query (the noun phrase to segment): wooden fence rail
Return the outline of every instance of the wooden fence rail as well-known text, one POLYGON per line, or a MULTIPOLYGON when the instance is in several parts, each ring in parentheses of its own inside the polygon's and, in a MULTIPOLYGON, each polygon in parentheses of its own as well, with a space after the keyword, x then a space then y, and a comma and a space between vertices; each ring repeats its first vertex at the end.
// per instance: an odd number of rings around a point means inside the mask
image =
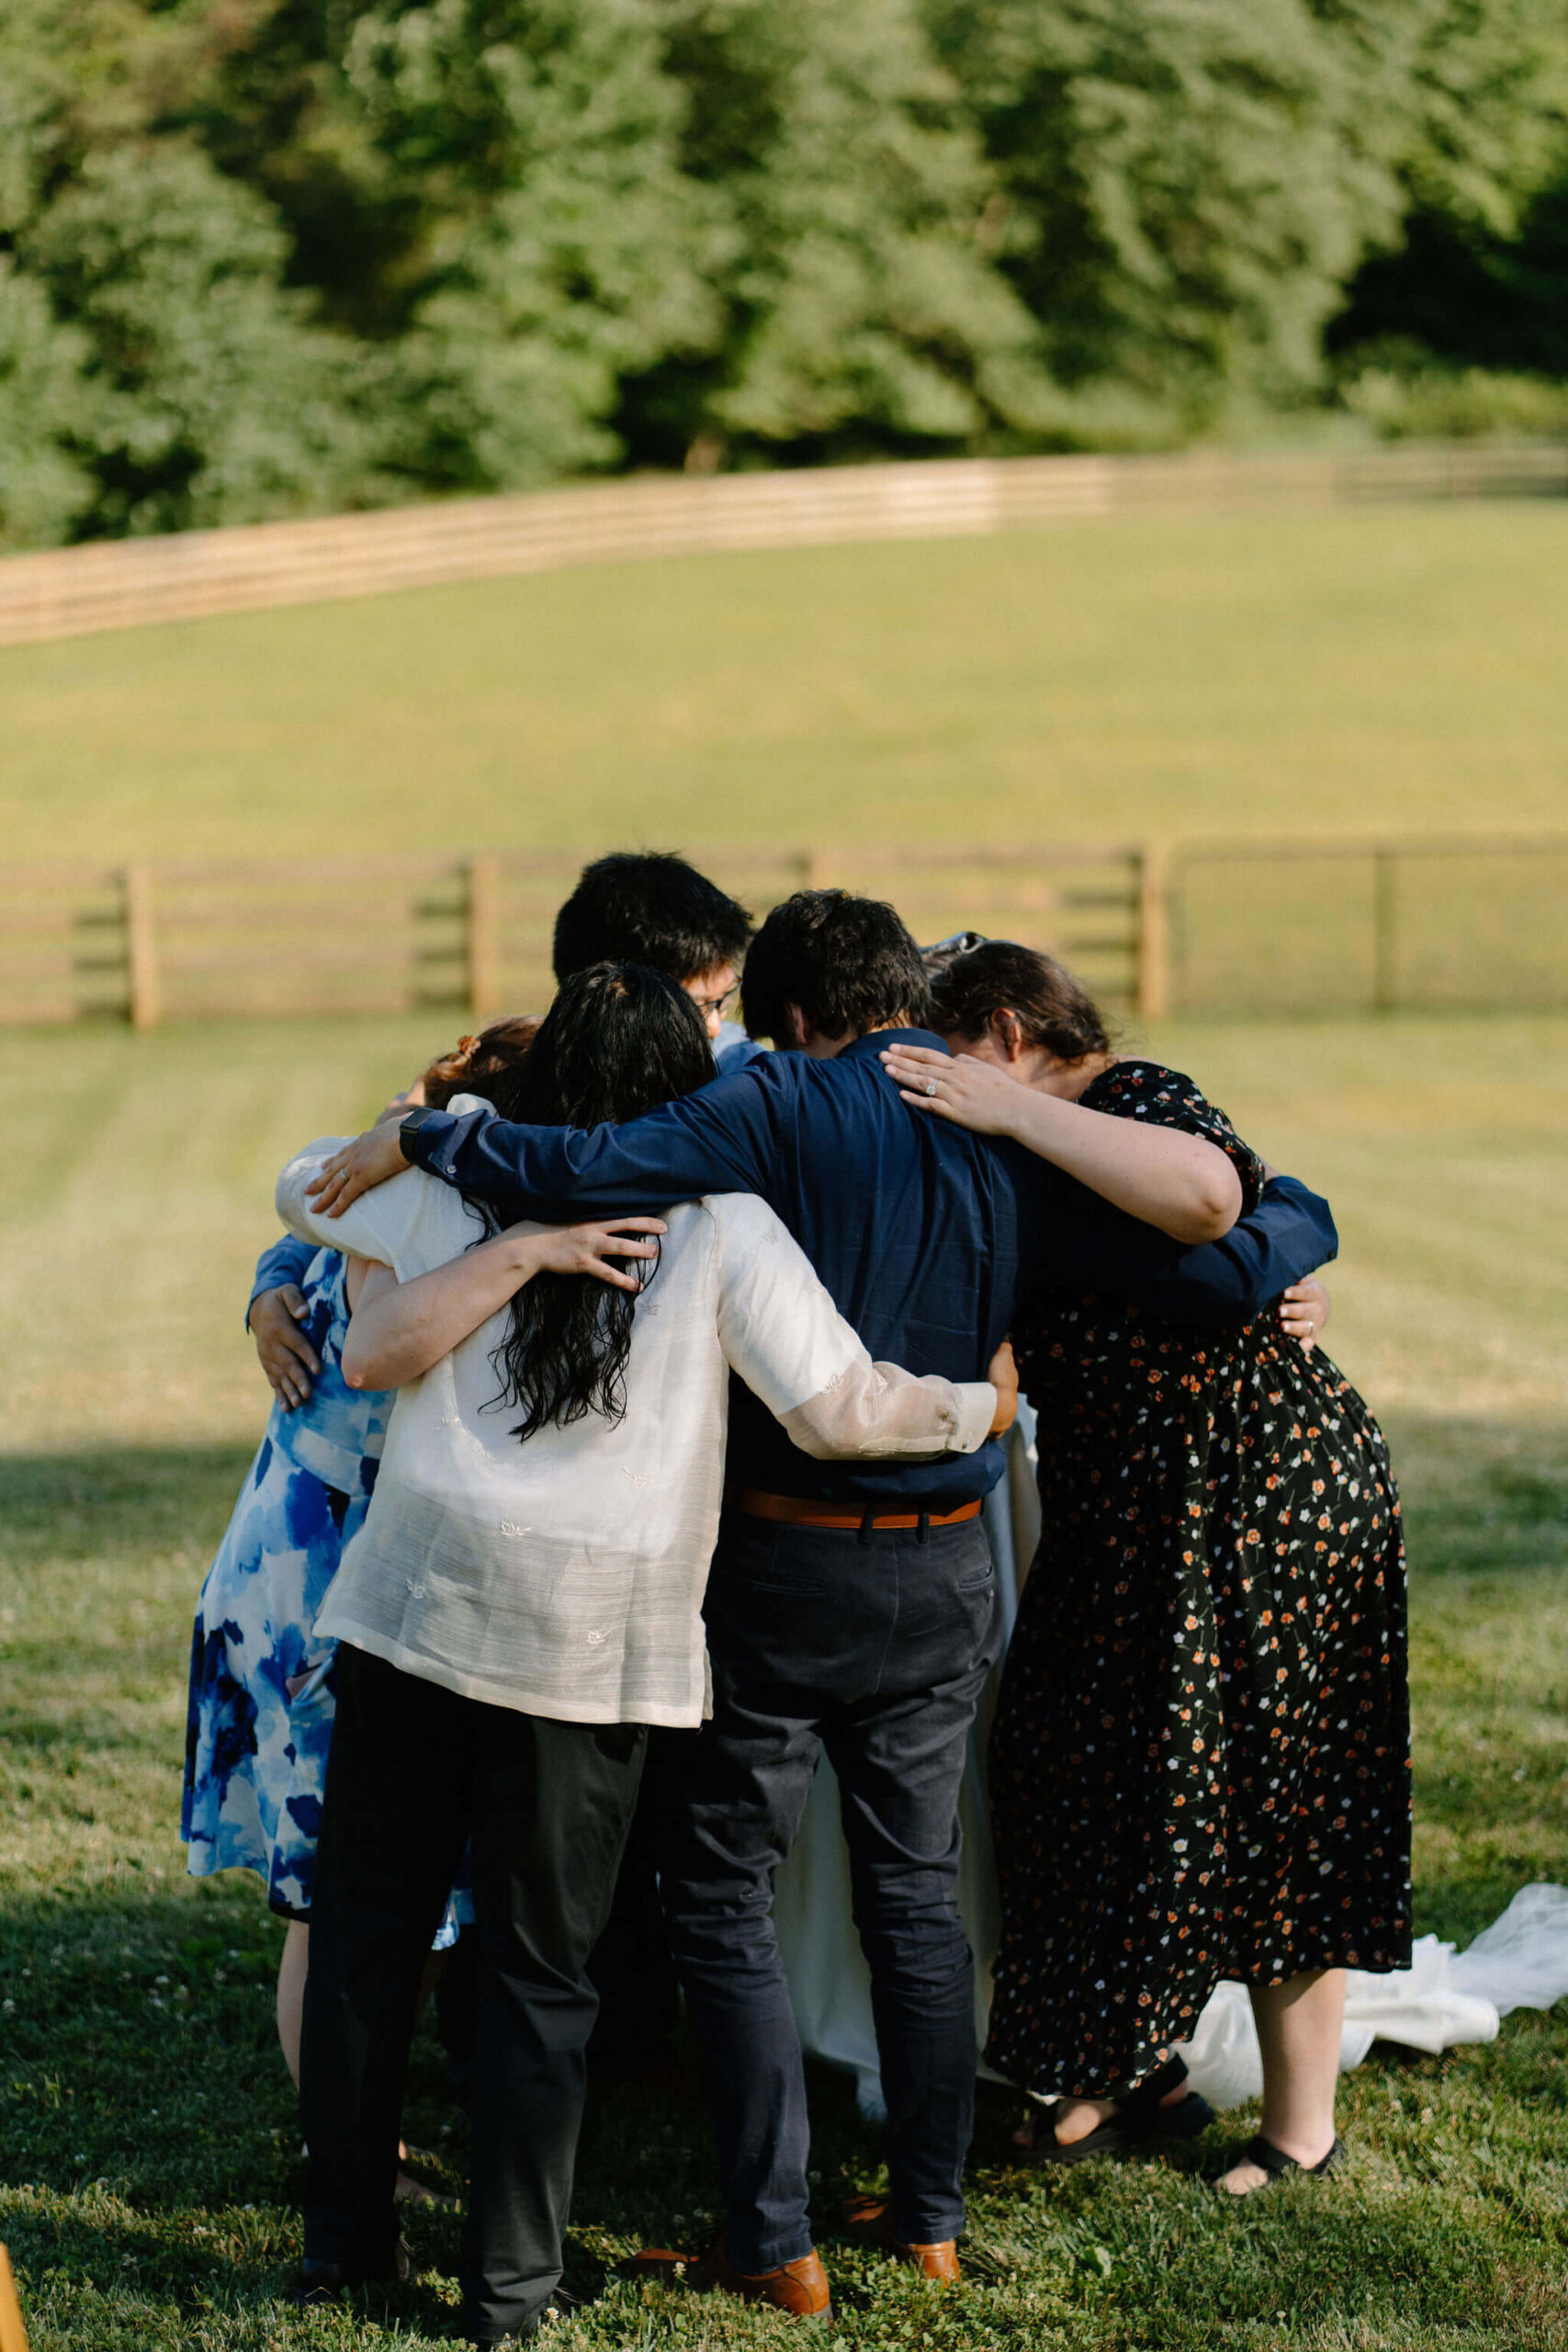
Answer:
MULTIPOLYGON (((759 913, 799 887, 832 883, 893 899, 922 939, 969 927, 1056 952, 1112 1005, 1153 1021, 1173 1012, 1568 1005, 1568 836, 1500 835, 1130 844, 716 849, 693 853, 701 865, 759 913)), ((415 855, 337 865, 299 860, 0 867, 0 1025, 118 1017, 145 1031, 168 1019, 439 1010, 479 1019, 547 1001, 552 921, 581 863, 579 853, 501 851, 465 858, 415 855)))
POLYGON ((637 478, 521 495, 475 499, 82 546, 0 559, 0 646, 31 643, 95 631, 639 557, 913 537, 964 536, 1116 516, 1251 513, 1408 499, 1568 494, 1568 445, 1407 444, 1336 455, 1256 457, 1211 452, 1159 457, 1090 456, 920 461, 697 478, 637 478))

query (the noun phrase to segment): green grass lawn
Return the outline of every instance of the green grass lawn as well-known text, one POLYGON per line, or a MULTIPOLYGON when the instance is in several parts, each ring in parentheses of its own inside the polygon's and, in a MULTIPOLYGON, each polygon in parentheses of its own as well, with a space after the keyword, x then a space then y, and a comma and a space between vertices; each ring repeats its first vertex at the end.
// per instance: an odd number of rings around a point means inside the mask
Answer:
MULTIPOLYGON (((251 1878, 187 1881, 176 1836, 188 1623, 198 1586, 264 1420, 264 1395, 239 1317, 277 1164, 310 1134, 355 1123, 445 1038, 428 1021, 0 1037, 0 1077, 28 1134, 0 1169, 0 1350, 8 1369, 0 1507, 0 2228, 21 2274, 36 2352, 152 2352, 444 2341, 456 2320, 456 2216, 412 2215, 420 2282, 350 2315, 297 2317, 279 2300, 299 2251, 299 2138, 270 2018, 278 1937, 251 1878)), ((1418 1927, 1464 1942, 1529 1879, 1568 1880, 1568 1456, 1560 1347, 1568 1277, 1560 1174, 1568 1112, 1568 1019, 1182 1027, 1154 1042, 1201 1078, 1260 1148, 1331 1193, 1343 1230, 1332 1348, 1391 1427, 1410 1510, 1416 1722, 1418 1927)), ((847 2080, 815 2079, 817 2193, 843 2346, 1248 2352, 1503 2352, 1568 2346, 1568 2008, 1508 2020, 1497 2044, 1409 2064, 1382 2052, 1346 2082, 1342 2118, 1353 2154, 1339 2180, 1223 2206, 1189 2160, 1086 2168, 1044 2184, 1012 2158, 1008 2102, 987 2098, 975 2154, 965 2286, 945 2298, 836 2240, 828 2222, 840 2190, 878 2181, 878 2141, 857 2121, 847 2080)), ((669 2098, 621 2093, 594 2101, 585 2138, 568 2283, 590 2295, 638 2241, 700 2241, 715 2217, 712 2164, 701 2113, 669 2098)), ((613 2282, 592 2310, 551 2337, 565 2351, 784 2345, 788 2322, 613 2282)), ((409 2132, 458 2186, 463 2128, 440 2098, 437 2052, 419 2044, 409 2132)))
POLYGON ((0 822, 8 857, 155 857, 600 842, 629 837, 687 844, 896 840, 1071 841, 1167 833, 1556 824, 1568 816, 1568 505, 1544 502, 1395 507, 1265 518, 1078 525, 1007 537, 633 562, 0 650, 0 822))

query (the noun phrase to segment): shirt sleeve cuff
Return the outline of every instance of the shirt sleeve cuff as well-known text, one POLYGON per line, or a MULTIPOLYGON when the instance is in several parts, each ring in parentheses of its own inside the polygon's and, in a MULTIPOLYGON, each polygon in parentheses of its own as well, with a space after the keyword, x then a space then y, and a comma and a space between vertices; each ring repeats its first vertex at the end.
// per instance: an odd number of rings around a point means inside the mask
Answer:
POLYGON ((971 1455, 987 1443, 998 1408, 998 1391, 990 1382, 953 1384, 959 1408, 955 1431, 950 1451, 971 1455))
POLYGON ((444 1176, 449 1174, 450 1148, 459 1122, 452 1114, 429 1107, 418 1107, 399 1126, 399 1140, 404 1158, 412 1164, 444 1176))

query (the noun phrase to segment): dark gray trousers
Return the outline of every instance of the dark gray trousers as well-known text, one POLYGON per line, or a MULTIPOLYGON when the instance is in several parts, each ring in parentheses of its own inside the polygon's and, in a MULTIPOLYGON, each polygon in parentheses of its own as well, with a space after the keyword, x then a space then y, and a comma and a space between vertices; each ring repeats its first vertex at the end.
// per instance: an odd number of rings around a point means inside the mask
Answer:
POLYGON ((471 1842, 478 1953, 476 2059, 472 2097, 473 2166, 461 2264, 467 2332, 480 2344, 529 2329, 558 2282, 584 2090, 584 2052, 598 2006, 585 1966, 606 1917, 637 1798, 648 1737, 644 1726, 559 1723, 468 1700, 345 1645, 337 1660, 337 1703, 319 1847, 301 2049, 301 2121, 310 2151, 305 2255, 374 2273, 389 2266, 397 2231, 393 2197, 400 2109, 422 1971, 466 1843, 471 1842))
POLYGON ((743 2270, 762 2271, 802 2256, 813 2244, 807 2198, 808 2128, 803 2059, 772 1917, 773 1877, 797 1834, 818 1758, 825 1748, 838 1774, 856 1924, 867 1962, 886 2098, 893 2226, 905 2241, 928 2244, 956 2236, 964 2222, 961 2177, 973 2123, 976 2061, 973 1961, 957 1903, 958 1798, 972 1724, 1002 1639, 990 1552, 979 1520, 943 1529, 855 1532, 767 1523, 727 1515, 714 1560, 705 1609, 714 1688, 713 1720, 668 1745, 661 1779, 661 1883, 672 1949, 692 2012, 705 2081, 717 2129, 731 2256, 743 2270))

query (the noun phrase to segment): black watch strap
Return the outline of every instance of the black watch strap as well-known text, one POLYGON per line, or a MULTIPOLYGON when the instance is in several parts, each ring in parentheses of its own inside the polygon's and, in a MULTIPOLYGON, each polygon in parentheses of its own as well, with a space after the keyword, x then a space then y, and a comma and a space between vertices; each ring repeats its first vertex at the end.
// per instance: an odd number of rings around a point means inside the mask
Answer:
POLYGON ((400 1136, 406 1144, 436 1120, 445 1119, 448 1114, 444 1111, 429 1105, 417 1105, 407 1114, 400 1124, 400 1136))

